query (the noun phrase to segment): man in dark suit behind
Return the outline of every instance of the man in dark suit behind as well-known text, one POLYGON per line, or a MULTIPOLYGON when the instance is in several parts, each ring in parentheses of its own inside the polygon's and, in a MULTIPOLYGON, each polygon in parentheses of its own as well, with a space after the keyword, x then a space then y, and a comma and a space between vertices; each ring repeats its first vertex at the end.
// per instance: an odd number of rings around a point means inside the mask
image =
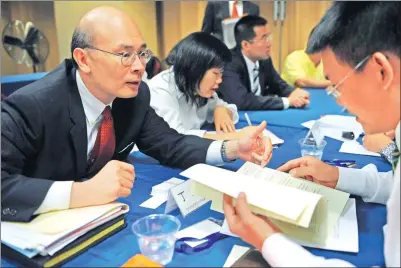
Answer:
POLYGON ((202 27, 202 31, 212 34, 223 41, 222 24, 222 20, 233 17, 241 17, 247 15, 254 15, 259 16, 260 11, 258 5, 249 1, 209 1, 206 7, 202 27))
POLYGON ((236 47, 232 49, 233 61, 226 66, 223 75, 223 80, 217 92, 220 98, 227 102, 236 104, 239 110, 277 110, 286 109, 290 107, 302 107, 309 104, 309 93, 302 89, 295 89, 283 80, 274 68, 270 57, 271 43, 271 34, 264 18, 256 16, 247 16, 240 19, 235 26, 234 31, 235 33, 236 47))
POLYGON ((139 30, 129 16, 116 9, 108 7, 99 7, 86 14, 81 20, 73 35, 71 46, 73 60, 67 60, 43 78, 17 91, 4 100, 2 107, 2 174, 2 220, 11 221, 30 221, 33 215, 55 210, 109 203, 120 197, 128 196, 131 192, 135 176, 133 165, 123 162, 136 143, 142 152, 157 159, 163 164, 184 169, 198 163, 221 164, 237 157, 264 165, 268 162, 272 146, 267 138, 261 144, 257 141, 266 125, 265 121, 244 139, 235 141, 215 141, 179 134, 154 112, 150 106, 150 94, 147 85, 140 82, 146 63, 150 56, 139 30), (264 150, 263 156, 253 153, 258 149, 264 150), (252 149, 253 143, 261 145, 252 149))

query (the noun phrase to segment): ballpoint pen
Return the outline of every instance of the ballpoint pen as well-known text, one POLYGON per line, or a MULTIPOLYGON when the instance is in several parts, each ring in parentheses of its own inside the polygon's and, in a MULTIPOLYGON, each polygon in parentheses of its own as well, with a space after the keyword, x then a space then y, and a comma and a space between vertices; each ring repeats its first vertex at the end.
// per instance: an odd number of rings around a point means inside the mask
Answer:
POLYGON ((346 167, 351 168, 357 165, 355 160, 344 160, 334 159, 332 160, 323 160, 326 164, 335 165, 333 166, 346 167))
POLYGON ((249 117, 247 113, 245 113, 245 117, 249 126, 252 126, 252 124, 249 117))

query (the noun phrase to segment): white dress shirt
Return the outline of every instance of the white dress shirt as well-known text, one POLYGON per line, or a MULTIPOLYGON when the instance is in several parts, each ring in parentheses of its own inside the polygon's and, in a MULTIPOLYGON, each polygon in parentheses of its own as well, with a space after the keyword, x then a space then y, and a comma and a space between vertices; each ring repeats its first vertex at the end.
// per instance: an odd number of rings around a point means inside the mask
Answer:
MULTIPOLYGON (((88 159, 95 143, 98 131, 103 120, 102 112, 107 105, 102 102, 92 95, 82 80, 78 71, 76 73, 77 86, 81 98, 86 118, 88 144, 87 153, 87 159, 88 159)), ((68 209, 70 202, 72 185, 74 181, 55 181, 49 189, 43 201, 39 207, 33 214, 39 214, 54 210, 68 209)), ((210 165, 220 165, 224 163, 221 157, 220 151, 222 146, 222 141, 213 141, 207 150, 206 163, 210 165)), ((112 103, 109 104, 111 108, 112 103)))
POLYGON ((213 93, 212 97, 208 99, 206 105, 199 108, 195 104, 191 104, 186 100, 185 96, 177 87, 174 78, 174 74, 171 66, 171 68, 160 73, 156 76, 152 78, 148 84, 151 92, 151 99, 150 104, 157 114, 161 117, 168 123, 170 127, 176 130, 180 133, 190 135, 196 135, 200 137, 203 137, 206 131, 200 129, 206 122, 210 123, 214 123, 214 111, 216 107, 223 106, 231 110, 234 124, 238 122, 239 117, 236 105, 232 104, 228 104, 219 98, 216 93, 213 93))
MULTIPOLYGON (((241 1, 237 1, 236 8, 237 6, 237 11, 240 18, 243 14, 243 2, 241 1)), ((234 3, 236 1, 229 1, 229 11, 230 17, 232 16, 232 12, 234 3)))
MULTIPOLYGON (((259 62, 257 61, 256 63, 251 60, 241 52, 245 60, 249 76, 249 78, 251 85, 251 90, 255 88, 253 75, 253 71, 255 67, 255 65, 258 70, 259 68, 259 62)), ((283 104, 283 108, 286 109, 288 109, 290 105, 289 99, 286 97, 282 97, 283 104)), ((255 82, 259 84, 258 86, 258 90, 253 94, 257 95, 261 95, 261 91, 259 80, 258 78, 255 82)))
MULTIPOLYGON (((386 173, 378 172, 375 166, 371 164, 366 166, 361 170, 349 168, 339 168, 339 180, 336 188, 349 193, 362 196, 363 200, 367 202, 373 202, 387 205, 387 224, 383 227, 384 237, 384 254, 385 262, 387 267, 400 267, 400 161, 399 160, 394 175, 391 171, 386 173)), ((352 267, 353 265, 346 261, 338 259, 327 259, 313 255, 308 251, 302 247, 286 238, 285 235, 277 233, 272 235, 264 241, 262 249, 262 254, 271 266, 276 267, 299 267, 303 266, 312 267, 352 267)), ((396 129, 396 142, 399 149, 400 147, 400 122, 396 129)))

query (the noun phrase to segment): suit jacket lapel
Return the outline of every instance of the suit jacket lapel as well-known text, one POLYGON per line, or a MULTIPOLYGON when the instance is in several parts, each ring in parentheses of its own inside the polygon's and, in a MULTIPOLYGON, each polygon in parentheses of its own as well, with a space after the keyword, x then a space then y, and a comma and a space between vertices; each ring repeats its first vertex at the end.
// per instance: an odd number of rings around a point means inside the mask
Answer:
MULTIPOLYGON (((70 113, 70 117, 73 125, 70 131, 70 135, 75 149, 76 158, 77 175, 82 176, 86 173, 87 163, 87 148, 88 144, 87 137, 86 118, 81 99, 78 90, 75 79, 69 79, 68 85, 70 88, 69 105, 70 113)), ((71 70, 73 77, 75 77, 75 69, 71 70)))
POLYGON ((124 149, 128 144, 132 142, 134 128, 133 130, 132 127, 134 124, 134 120, 133 111, 135 107, 135 103, 136 99, 135 98, 123 99, 118 98, 114 100, 112 107, 112 112, 114 128, 115 129, 116 145, 115 153, 117 153, 124 149))
POLYGON ((239 57, 241 61, 241 65, 244 71, 244 73, 245 85, 249 92, 251 92, 251 85, 250 81, 249 74, 245 60, 244 56, 243 56, 240 48, 238 47, 240 46, 236 46, 235 51, 239 57))

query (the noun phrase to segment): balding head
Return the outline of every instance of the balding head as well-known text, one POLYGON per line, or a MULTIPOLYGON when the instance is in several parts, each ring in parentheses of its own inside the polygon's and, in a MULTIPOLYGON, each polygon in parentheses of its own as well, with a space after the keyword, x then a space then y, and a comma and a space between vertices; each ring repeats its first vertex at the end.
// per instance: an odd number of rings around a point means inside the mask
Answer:
POLYGON ((74 32, 71 45, 71 50, 74 62, 85 85, 94 96, 106 104, 112 102, 115 97, 126 98, 134 97, 138 94, 139 86, 142 76, 144 72, 147 58, 150 53, 146 49, 146 45, 136 24, 127 14, 115 8, 103 6, 93 9, 83 16, 74 32), (140 58, 138 54, 142 55, 140 58))
POLYGON ((86 13, 81 19, 73 34, 71 45, 71 54, 77 48, 97 47, 100 44, 120 42, 122 45, 126 45, 123 40, 129 37, 142 40, 142 35, 137 25, 132 18, 127 15, 127 14, 116 8, 107 6, 102 6, 93 9, 86 13))

